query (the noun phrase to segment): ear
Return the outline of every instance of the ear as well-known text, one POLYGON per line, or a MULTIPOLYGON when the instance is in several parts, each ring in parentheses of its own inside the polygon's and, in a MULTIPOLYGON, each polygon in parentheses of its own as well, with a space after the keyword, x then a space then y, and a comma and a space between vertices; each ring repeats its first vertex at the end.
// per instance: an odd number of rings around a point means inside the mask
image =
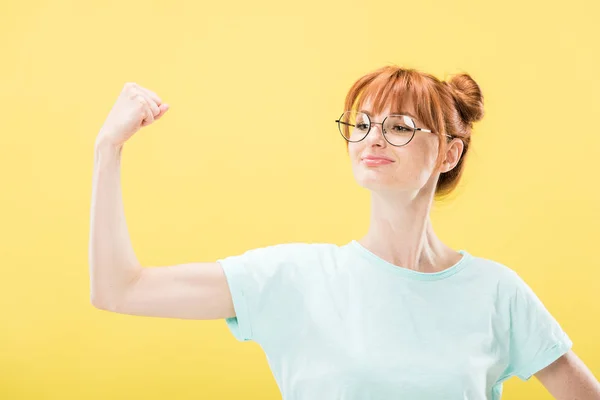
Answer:
POLYGON ((453 169, 459 162, 463 152, 464 148, 464 144, 460 138, 454 138, 448 145, 447 150, 445 155, 445 159, 440 169, 440 172, 443 173, 447 172, 453 169))

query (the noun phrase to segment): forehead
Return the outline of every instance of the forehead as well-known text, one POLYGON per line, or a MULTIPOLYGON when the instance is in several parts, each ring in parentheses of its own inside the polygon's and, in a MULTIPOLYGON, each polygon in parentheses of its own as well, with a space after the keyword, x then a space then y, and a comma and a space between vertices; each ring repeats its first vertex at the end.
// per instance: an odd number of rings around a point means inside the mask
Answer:
POLYGON ((395 99, 395 101, 386 101, 388 102, 377 101, 374 96, 368 96, 358 102, 358 110, 367 113, 370 117, 383 119, 385 117, 390 114, 403 114, 412 117, 414 121, 419 121, 414 106, 411 96, 406 95, 395 99))

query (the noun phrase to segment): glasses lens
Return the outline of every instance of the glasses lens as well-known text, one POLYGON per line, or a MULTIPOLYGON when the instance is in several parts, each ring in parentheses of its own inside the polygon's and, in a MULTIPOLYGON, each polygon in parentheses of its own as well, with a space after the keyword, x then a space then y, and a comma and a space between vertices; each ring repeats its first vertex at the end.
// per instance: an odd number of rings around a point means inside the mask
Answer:
POLYGON ((413 137, 415 130, 415 124, 411 117, 400 115, 390 115, 386 120, 384 126, 385 136, 390 143, 397 146, 403 145, 409 142, 413 137))
POLYGON ((362 140, 365 137, 369 130, 370 122, 367 115, 363 113, 355 111, 348 111, 343 114, 339 120, 338 125, 340 132, 348 141, 355 142, 362 140))

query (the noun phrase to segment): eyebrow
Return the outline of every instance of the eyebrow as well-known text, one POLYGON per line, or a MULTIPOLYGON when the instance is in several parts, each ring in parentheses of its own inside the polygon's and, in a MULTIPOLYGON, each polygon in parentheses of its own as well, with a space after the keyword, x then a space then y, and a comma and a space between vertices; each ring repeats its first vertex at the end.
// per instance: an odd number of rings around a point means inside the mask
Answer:
MULTIPOLYGON (((405 111, 401 111, 397 113, 392 113, 394 114, 398 114, 410 116, 412 118, 416 120, 418 120, 419 119, 410 113, 405 111)), ((360 110, 358 111, 369 115, 371 114, 366 110, 360 110)))

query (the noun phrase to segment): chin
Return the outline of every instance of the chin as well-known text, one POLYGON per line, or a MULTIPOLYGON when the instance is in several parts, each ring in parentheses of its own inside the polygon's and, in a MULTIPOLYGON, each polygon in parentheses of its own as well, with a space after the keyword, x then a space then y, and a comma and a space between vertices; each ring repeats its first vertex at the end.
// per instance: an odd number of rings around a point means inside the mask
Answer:
POLYGON ((391 165, 380 167, 365 167, 361 162, 352 165, 353 174, 355 179, 359 186, 372 191, 421 191, 427 184, 431 177, 427 170, 409 166, 398 165, 394 168, 387 168, 391 165))
POLYGON ((382 174, 372 173, 372 171, 361 171, 359 170, 354 173, 355 180, 359 186, 372 191, 407 191, 420 190, 426 182, 422 182, 418 179, 414 179, 404 174, 382 174))
POLYGON ((373 190, 387 190, 396 188, 398 189, 404 186, 399 182, 395 180, 391 177, 387 178, 377 177, 368 177, 359 175, 354 177, 358 185, 366 189, 373 190))

